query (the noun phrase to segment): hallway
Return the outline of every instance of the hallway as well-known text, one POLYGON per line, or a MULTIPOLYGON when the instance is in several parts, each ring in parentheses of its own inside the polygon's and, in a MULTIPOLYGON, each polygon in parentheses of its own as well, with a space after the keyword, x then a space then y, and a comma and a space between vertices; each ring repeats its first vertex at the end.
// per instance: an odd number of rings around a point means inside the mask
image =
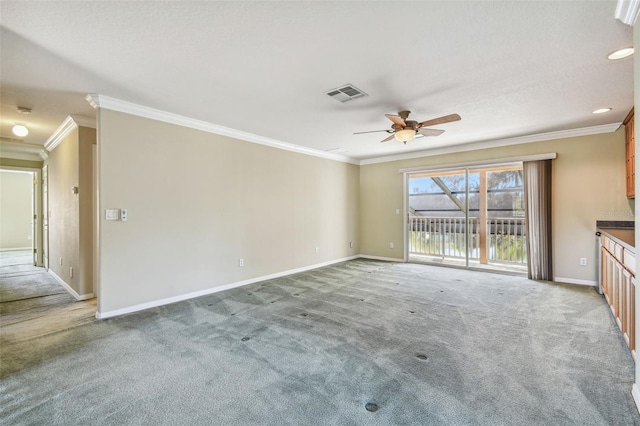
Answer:
POLYGON ((9 345, 60 331, 81 324, 95 321, 96 303, 96 298, 86 301, 77 301, 43 268, 33 266, 30 250, 0 252, 0 346, 5 348, 9 345))

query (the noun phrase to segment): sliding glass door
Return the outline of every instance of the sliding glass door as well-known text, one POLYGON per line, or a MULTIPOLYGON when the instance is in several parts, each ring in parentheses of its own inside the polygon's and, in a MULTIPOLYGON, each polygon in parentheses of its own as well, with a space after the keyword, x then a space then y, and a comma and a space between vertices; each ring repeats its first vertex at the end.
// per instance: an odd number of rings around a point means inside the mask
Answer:
POLYGON ((522 272, 526 270, 526 242, 523 199, 522 170, 521 164, 488 168, 467 168, 442 172, 430 172, 412 173, 407 176, 408 211, 407 234, 409 261, 444 264, 475 268, 486 268, 522 272))

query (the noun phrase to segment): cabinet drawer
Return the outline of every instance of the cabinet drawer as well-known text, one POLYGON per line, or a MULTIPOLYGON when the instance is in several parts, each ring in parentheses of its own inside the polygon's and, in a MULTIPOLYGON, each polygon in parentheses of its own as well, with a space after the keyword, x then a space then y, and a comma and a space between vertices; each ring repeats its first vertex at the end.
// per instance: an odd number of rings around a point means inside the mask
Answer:
POLYGON ((623 262, 626 267, 627 268, 635 275, 636 262, 635 255, 634 253, 626 249, 624 251, 623 258, 623 262))

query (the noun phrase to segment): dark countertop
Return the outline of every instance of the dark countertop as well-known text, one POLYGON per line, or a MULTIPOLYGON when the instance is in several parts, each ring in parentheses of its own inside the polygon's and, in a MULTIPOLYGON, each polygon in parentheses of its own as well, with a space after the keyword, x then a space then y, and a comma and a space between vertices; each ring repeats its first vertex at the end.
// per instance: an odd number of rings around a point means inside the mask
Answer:
POLYGON ((630 229, 634 230, 635 226, 635 221, 607 220, 596 220, 596 228, 605 228, 609 229, 613 228, 630 229))
POLYGON ((627 249, 633 251, 635 254, 635 230, 627 228, 612 228, 600 227, 599 230, 604 234, 623 246, 627 249))

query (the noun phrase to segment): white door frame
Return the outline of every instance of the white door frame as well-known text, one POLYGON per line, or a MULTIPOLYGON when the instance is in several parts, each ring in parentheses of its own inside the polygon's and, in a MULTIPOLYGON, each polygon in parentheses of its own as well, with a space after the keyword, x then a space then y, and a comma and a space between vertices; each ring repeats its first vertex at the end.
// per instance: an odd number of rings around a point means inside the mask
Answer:
POLYGON ((32 251, 36 250, 34 258, 34 266, 43 266, 42 235, 42 194, 41 169, 39 168, 11 166, 0 166, 0 170, 29 172, 32 173, 36 181, 33 190, 32 220, 34 221, 32 228, 32 251))

